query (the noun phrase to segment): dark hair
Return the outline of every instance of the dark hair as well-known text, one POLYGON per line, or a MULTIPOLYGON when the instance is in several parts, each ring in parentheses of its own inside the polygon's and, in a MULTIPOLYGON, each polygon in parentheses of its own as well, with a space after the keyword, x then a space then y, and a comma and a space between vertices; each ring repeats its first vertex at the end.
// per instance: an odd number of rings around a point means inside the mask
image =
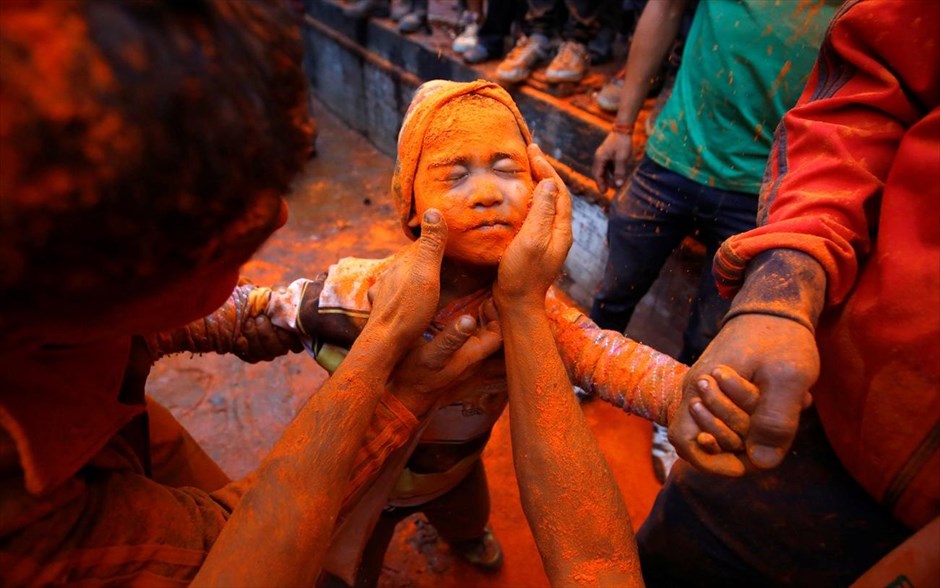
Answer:
POLYGON ((284 191, 304 160, 310 145, 299 35, 291 16, 277 4, 248 0, 59 0, 5 6, 0 17, 0 240, 0 304, 3 308, 27 295, 32 302, 49 289, 61 294, 91 295, 103 289, 144 287, 198 266, 224 245, 216 242, 225 229, 240 219, 263 192, 284 191))

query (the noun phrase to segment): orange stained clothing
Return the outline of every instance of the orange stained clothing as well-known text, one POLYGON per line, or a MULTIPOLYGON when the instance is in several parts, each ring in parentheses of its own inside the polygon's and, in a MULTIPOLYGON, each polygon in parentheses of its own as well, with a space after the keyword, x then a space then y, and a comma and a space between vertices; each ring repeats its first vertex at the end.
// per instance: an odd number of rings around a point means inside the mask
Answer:
POLYGON ((669 356, 639 343, 615 331, 602 329, 576 308, 561 302, 553 290, 549 290, 546 300, 546 307, 558 349, 571 381, 590 395, 596 396, 626 411, 667 427, 681 402, 682 382, 689 368, 669 356))
POLYGON ((912 528, 918 528, 940 514, 940 46, 940 11, 932 3, 915 0, 891 3, 857 0, 846 3, 833 21, 808 84, 796 107, 787 114, 778 129, 762 191, 761 227, 727 240, 715 258, 715 275, 725 295, 734 294, 743 281, 747 262, 762 252, 779 248, 800 250, 818 260, 827 275, 826 307, 816 329, 822 372, 812 392, 828 438, 845 467, 871 495, 912 528))
MULTIPOLYGON (((238 341, 244 330, 236 323, 252 316, 242 285, 213 316, 149 339, 146 345, 140 337, 75 347, 25 346, 0 353, 0 585, 46 585, 54 583, 106 583, 161 586, 186 585, 193 578, 252 478, 233 483, 167 411, 144 397, 144 386, 154 356, 175 352, 236 352, 247 347, 238 341)), ((391 395, 381 398, 353 466, 349 494, 369 482, 388 457, 411 438, 418 423, 414 416, 391 395)))
MULTIPOLYGON (((443 393, 442 400, 417 428, 411 442, 392 452, 372 482, 341 515, 323 568, 352 584, 364 548, 384 506, 418 507, 451 491, 473 470, 492 429, 508 402, 505 363, 501 351, 476 366, 472 375, 443 393)), ((550 291, 546 304, 558 347, 573 383, 628 412, 666 424, 681 400, 681 383, 688 368, 669 357, 614 332, 601 329, 550 291)), ((308 345, 325 365, 335 357, 335 347, 350 346, 365 323, 372 307, 367 292, 386 266, 387 260, 346 258, 331 266, 327 275, 292 289, 303 292, 303 307, 300 312, 300 330, 309 338, 308 345)), ((442 330, 448 322, 465 313, 482 320, 481 308, 491 294, 487 289, 449 303, 434 318, 426 338, 442 330)), ((540 346, 553 342, 532 342, 540 346)))

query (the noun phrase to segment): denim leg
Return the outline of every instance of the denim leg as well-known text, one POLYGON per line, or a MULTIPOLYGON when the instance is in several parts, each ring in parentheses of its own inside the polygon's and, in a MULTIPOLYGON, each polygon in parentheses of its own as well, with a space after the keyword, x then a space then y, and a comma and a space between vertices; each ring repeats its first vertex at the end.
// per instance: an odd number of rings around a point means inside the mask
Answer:
POLYGON ((696 229, 696 237, 706 246, 706 263, 700 278, 689 321, 683 335, 683 348, 678 358, 681 362, 691 365, 701 354, 718 332, 722 321, 730 306, 730 300, 720 297, 711 269, 714 256, 723 241, 734 235, 751 229, 755 226, 758 201, 757 195, 722 190, 701 186, 694 208, 692 212, 696 229))
POLYGON ((619 193, 610 206, 608 230, 609 257, 599 291, 594 300, 590 318, 603 328, 624 332, 636 306, 655 280, 669 255, 691 229, 689 210, 692 195, 689 181, 644 157, 636 170, 627 189, 619 193))
POLYGON ((560 9, 561 0, 527 0, 528 8, 525 18, 525 25, 526 33, 530 35, 536 33, 552 38, 556 36, 560 28, 563 13, 560 9))
POLYGON ((678 463, 658 496, 652 510, 636 537, 646 586, 846 586, 912 533, 896 520, 847 473, 832 450, 814 408, 804 412, 792 450, 777 469, 749 474, 741 478, 728 478, 701 473, 685 462, 678 463))
POLYGON ((597 34, 600 28, 599 17, 602 6, 602 0, 564 0, 568 15, 562 33, 565 40, 576 41, 583 44, 589 43, 597 34))
POLYGON ((491 56, 503 56, 506 38, 511 34, 513 21, 522 21, 525 16, 527 6, 525 0, 505 0, 501 1, 488 3, 478 34, 479 42, 484 45, 491 56))

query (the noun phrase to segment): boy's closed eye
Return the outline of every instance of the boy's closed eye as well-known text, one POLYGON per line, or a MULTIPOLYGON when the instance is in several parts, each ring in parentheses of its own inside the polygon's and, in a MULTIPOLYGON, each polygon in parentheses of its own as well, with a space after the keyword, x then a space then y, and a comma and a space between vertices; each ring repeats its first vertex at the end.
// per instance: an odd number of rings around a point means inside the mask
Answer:
POLYGON ((496 162, 493 166, 494 171, 500 174, 510 176, 514 176, 519 174, 528 173, 528 170, 512 159, 504 158, 496 162))
POLYGON ((470 171, 468 167, 460 165, 454 166, 446 170, 443 179, 449 183, 456 183, 468 177, 470 171))

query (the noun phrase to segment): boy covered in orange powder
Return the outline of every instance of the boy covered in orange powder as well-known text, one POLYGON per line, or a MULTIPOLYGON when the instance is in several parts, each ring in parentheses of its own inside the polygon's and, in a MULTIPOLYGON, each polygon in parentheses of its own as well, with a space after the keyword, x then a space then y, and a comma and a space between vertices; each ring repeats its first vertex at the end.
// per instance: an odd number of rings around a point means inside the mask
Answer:
MULTIPOLYGON (((436 80, 423 85, 415 95, 401 128, 392 193, 406 235, 416 239, 421 219, 430 208, 438 210, 447 224, 448 236, 442 267, 438 311, 424 339, 429 339, 456 320, 458 327, 468 334, 479 326, 476 344, 497 350, 499 336, 491 301, 491 287, 497 278, 499 259, 526 219, 534 189, 566 189, 533 140, 512 98, 498 85, 487 82, 460 83, 436 80)), ((502 563, 502 552, 488 525, 489 497, 481 455, 492 429, 508 402, 505 363, 499 350, 451 385, 431 411, 416 415, 420 423, 410 443, 379 448, 387 453, 380 471, 360 471, 355 475, 375 478, 345 502, 349 506, 338 522, 324 568, 334 576, 323 583, 376 584, 396 523, 414 512, 423 512, 444 540, 465 559, 484 569, 497 569, 502 563)), ((546 304, 553 318, 556 340, 573 382, 632 413, 666 424, 679 405, 686 367, 670 358, 611 331, 603 331, 550 293, 546 304)), ((371 309, 369 289, 391 260, 344 258, 315 280, 300 280, 274 295, 270 304, 275 323, 299 332, 309 349, 326 369, 334 370, 363 327, 371 309)), ((388 386, 433 390, 435 382, 409 380, 409 367, 402 364, 388 386)), ((721 388, 745 389, 742 381, 722 378, 721 388)))

